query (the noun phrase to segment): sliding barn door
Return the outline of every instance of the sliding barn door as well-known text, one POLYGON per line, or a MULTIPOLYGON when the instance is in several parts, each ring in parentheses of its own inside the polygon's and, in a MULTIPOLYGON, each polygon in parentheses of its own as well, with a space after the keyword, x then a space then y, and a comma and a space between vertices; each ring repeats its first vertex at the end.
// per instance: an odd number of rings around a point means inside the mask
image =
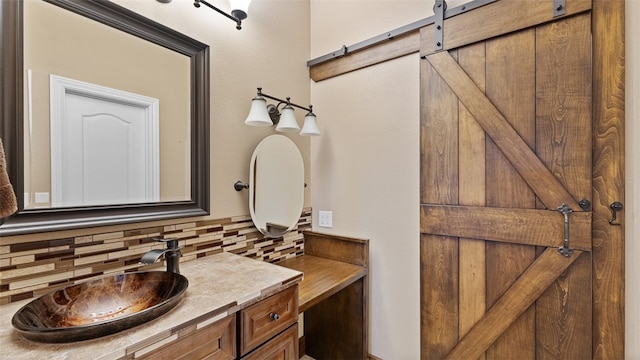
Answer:
MULTIPOLYGON (((592 358, 592 133, 592 83, 591 12, 587 8, 572 15, 542 21, 447 51, 422 51, 421 74, 421 355, 429 359, 588 359, 592 358)), ((515 6, 496 11, 495 15, 510 24, 523 20, 535 22, 532 1, 511 1, 515 6)), ((444 31, 473 33, 486 30, 471 28, 457 29, 445 24, 444 31)), ((483 27, 495 26, 497 19, 485 18, 475 22, 483 27)), ((429 47, 433 35, 425 30, 421 43, 429 47)))

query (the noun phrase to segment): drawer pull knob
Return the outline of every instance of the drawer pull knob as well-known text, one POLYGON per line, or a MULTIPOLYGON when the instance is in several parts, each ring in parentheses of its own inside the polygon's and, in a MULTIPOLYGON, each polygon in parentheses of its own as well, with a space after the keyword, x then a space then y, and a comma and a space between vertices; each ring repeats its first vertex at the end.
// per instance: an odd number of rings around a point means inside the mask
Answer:
POLYGON ((269 316, 271 320, 275 321, 279 320, 280 317, 279 314, 272 312, 269 316))

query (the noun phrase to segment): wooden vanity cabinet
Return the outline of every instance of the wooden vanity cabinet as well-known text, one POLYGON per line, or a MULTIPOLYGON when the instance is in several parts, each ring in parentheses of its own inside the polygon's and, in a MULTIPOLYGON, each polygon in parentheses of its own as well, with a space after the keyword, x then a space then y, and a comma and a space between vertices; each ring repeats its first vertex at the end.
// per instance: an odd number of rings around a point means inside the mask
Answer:
POLYGON ((242 358, 242 360, 298 360, 299 356, 298 323, 295 323, 280 334, 254 351, 242 358))
POLYGON ((305 276, 299 284, 299 311, 304 313, 304 336, 299 347, 299 352, 316 359, 368 359, 368 274, 369 252, 368 240, 313 232, 304 231, 304 254, 278 263, 279 265, 302 272, 305 276))
POLYGON ((294 286, 284 290, 242 310, 239 311, 240 337, 240 357, 245 355, 260 345, 297 322, 298 318, 298 287, 294 286))
POLYGON ((169 360, 178 359, 202 359, 229 360, 233 359, 254 360, 298 360, 299 349, 298 336, 298 286, 294 285, 222 319, 179 337, 178 339, 144 355, 141 359, 165 359, 169 360))
POLYGON ((236 359, 236 313, 210 324, 205 326, 179 338, 178 339, 140 357, 140 359, 166 360, 193 359, 202 359, 231 360, 236 359))

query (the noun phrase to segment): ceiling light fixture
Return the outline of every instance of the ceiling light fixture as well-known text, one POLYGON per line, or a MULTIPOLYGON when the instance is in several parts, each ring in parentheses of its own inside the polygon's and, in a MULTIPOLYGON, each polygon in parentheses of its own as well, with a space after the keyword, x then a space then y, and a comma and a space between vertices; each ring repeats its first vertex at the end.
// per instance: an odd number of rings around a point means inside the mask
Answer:
POLYGON ((313 136, 320 135, 316 117, 312 110, 312 104, 307 108, 291 102, 289 96, 285 100, 262 93, 262 88, 258 86, 256 97, 252 99, 250 111, 244 123, 250 126, 270 126, 277 124, 276 130, 282 132, 296 132, 300 130, 300 135, 307 136, 313 136), (295 118, 294 107, 308 111, 305 117, 303 126, 301 131, 295 118), (278 105, 267 104, 266 98, 277 101, 278 105), (280 105, 284 105, 281 111, 279 109, 280 105))
POLYGON ((199 8, 202 4, 216 11, 226 17, 236 22, 236 29, 241 30, 242 20, 246 19, 248 15, 248 8, 251 0, 230 0, 231 14, 226 13, 208 2, 204 0, 194 0, 194 7, 199 8))

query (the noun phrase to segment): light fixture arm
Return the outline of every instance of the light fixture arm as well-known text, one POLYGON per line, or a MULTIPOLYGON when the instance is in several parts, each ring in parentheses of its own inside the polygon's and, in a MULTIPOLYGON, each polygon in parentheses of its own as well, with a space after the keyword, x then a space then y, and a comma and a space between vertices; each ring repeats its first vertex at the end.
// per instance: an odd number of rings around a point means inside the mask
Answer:
POLYGON ((194 0, 194 7, 199 8, 201 3, 208 7, 216 11, 222 15, 230 19, 235 22, 236 22, 236 29, 241 30, 241 25, 242 20, 221 10, 204 0, 194 0))
POLYGON ((312 112, 312 105, 308 105, 310 106, 308 108, 294 103, 290 102, 290 97, 285 100, 266 94, 261 91, 263 89, 260 87, 258 87, 258 96, 262 96, 269 99, 279 102, 277 106, 281 105, 283 103, 293 106, 300 109, 305 110, 309 112, 312 112))

